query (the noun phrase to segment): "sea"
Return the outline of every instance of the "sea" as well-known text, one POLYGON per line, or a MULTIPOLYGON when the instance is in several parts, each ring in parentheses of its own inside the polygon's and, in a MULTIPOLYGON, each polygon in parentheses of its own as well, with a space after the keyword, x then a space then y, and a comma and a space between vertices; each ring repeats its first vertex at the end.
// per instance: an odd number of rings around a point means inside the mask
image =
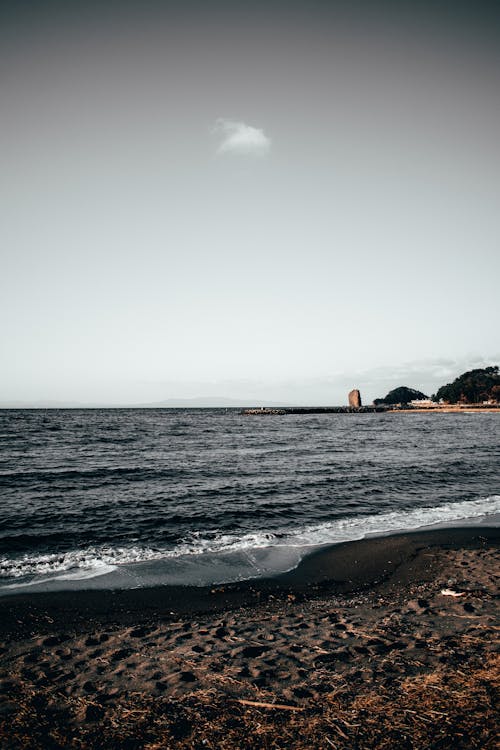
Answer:
POLYGON ((320 546, 400 531, 438 526, 498 524, 500 509, 500 415, 494 413, 243 415, 239 409, 88 409, 8 410, 0 410, 0 594, 95 588, 132 588, 162 584, 209 585, 273 575, 294 568, 307 553, 320 546))

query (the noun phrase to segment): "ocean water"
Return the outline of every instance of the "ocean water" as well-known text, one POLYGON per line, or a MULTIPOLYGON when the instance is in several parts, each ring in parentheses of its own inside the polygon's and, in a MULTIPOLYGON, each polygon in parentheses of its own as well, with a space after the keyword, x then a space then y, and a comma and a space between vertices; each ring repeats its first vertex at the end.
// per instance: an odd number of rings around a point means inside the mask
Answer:
POLYGON ((133 587, 163 583, 207 584, 272 574, 294 567, 311 547, 435 524, 496 522, 500 507, 499 464, 500 416, 496 414, 348 414, 245 416, 237 410, 116 409, 112 410, 0 410, 0 593, 94 587, 133 587))

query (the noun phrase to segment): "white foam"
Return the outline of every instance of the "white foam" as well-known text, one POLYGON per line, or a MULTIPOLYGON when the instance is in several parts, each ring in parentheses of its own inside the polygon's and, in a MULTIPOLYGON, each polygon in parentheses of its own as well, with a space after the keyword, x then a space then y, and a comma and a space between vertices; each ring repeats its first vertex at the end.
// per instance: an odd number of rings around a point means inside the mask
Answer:
MULTIPOLYGON (((92 546, 85 549, 55 554, 27 555, 17 558, 0 557, 0 578, 15 579, 36 577, 38 581, 60 580, 75 581, 105 575, 124 565, 208 554, 240 552, 281 547, 304 548, 360 539, 368 535, 419 529, 437 524, 444 525, 460 522, 478 522, 500 513, 500 494, 489 497, 431 507, 416 508, 411 510, 345 518, 319 524, 314 524, 294 530, 284 529, 273 532, 254 532, 243 534, 198 533, 174 548, 168 548, 92 546)), ((32 584, 19 582, 10 585, 16 586, 32 584)))
MULTIPOLYGON (((94 567, 86 569, 80 569, 64 574, 46 577, 43 577, 43 582, 46 583, 53 581, 76 581, 85 580, 108 574, 116 570, 118 566, 114 565, 107 565, 103 563, 96 562, 94 567)), ((17 582, 3 586, 4 589, 18 588, 34 586, 40 584, 40 578, 38 577, 33 580, 24 582, 17 582)))
POLYGON ((20 558, 0 558, 0 578, 18 578, 33 574, 45 576, 52 576, 56 574, 65 574, 65 578, 89 578, 105 574, 116 568, 116 565, 164 558, 168 552, 136 547, 127 548, 123 547, 92 546, 81 550, 75 550, 63 553, 58 553, 35 555, 25 555, 20 558))
POLYGON ((58 576, 58 580, 85 580, 107 574, 116 570, 118 566, 116 565, 110 565, 99 561, 94 564, 94 567, 86 570, 78 570, 58 576))
POLYGON ((289 543, 308 546, 349 541, 359 539, 371 534, 388 533, 398 531, 413 530, 438 524, 443 525, 459 522, 473 521, 486 516, 494 516, 500 513, 500 495, 495 495, 472 501, 456 502, 434 507, 425 507, 399 512, 394 511, 378 515, 371 515, 338 520, 322 524, 309 526, 290 537, 289 543))

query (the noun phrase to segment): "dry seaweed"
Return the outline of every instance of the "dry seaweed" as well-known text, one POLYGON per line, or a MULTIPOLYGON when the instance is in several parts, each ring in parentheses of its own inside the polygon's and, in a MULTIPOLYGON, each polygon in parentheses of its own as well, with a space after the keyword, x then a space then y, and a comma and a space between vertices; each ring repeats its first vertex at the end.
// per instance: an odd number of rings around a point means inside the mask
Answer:
POLYGON ((299 750, 317 748, 399 750, 422 748, 441 750, 445 748, 493 750, 496 746, 498 731, 496 700, 500 683, 500 659, 491 657, 481 668, 453 670, 444 665, 427 674, 403 678, 389 686, 380 685, 368 690, 335 689, 325 693, 322 704, 306 701, 296 707, 303 711, 269 711, 269 701, 236 701, 225 694, 212 691, 198 691, 179 700, 132 695, 109 706, 86 698, 71 698, 61 694, 48 700, 38 693, 20 688, 3 703, 0 719, 0 747, 4 750, 87 750, 156 750, 172 748, 202 750, 293 748, 299 750))

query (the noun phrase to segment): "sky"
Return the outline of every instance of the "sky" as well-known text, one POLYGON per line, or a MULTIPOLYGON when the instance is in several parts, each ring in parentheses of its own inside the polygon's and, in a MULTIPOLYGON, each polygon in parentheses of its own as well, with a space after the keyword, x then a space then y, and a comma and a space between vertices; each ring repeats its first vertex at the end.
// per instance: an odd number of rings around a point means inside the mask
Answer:
POLYGON ((388 384, 432 390, 470 367, 499 363, 500 191, 500 12, 498 4, 480 1, 282 2, 121 0, 96 2, 0 0, 0 353, 0 402, 60 401, 130 403, 209 396, 329 404, 345 403, 349 388, 359 387, 366 401, 385 395, 388 384))

